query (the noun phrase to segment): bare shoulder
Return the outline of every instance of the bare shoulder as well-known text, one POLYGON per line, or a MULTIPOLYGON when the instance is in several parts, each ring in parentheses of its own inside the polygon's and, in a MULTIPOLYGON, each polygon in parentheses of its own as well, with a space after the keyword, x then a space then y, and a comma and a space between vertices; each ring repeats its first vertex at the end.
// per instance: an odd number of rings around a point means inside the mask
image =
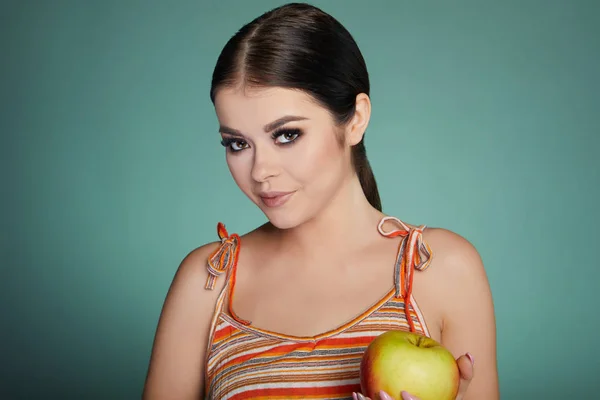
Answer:
POLYGON ((425 230, 423 239, 430 246, 432 253, 432 259, 430 267, 431 276, 429 280, 435 287, 436 296, 443 298, 443 307, 444 323, 446 327, 460 315, 456 311, 459 306, 470 310, 476 300, 480 304, 491 304, 491 292, 484 264, 479 252, 469 240, 455 232, 442 228, 429 228, 425 230))
POLYGON ((479 252, 469 240, 457 233, 447 229, 441 228, 427 228, 423 234, 424 241, 428 243, 432 250, 435 263, 435 270, 446 277, 460 280, 462 279, 473 280, 487 280, 484 265, 479 252))
POLYGON ((204 308, 214 306, 209 300, 216 299, 220 290, 224 284, 224 276, 218 280, 213 290, 209 290, 205 289, 206 280, 209 276, 207 268, 208 260, 212 253, 218 249, 220 242, 212 242, 201 246, 189 252, 182 260, 176 272, 166 297, 162 313, 188 309, 197 312, 199 307, 204 308))
POLYGON ((425 229, 424 239, 431 249, 433 254, 430 270, 429 289, 434 291, 442 317, 442 343, 457 357, 468 352, 475 357, 474 377, 464 398, 466 400, 483 398, 493 400, 499 398, 498 386, 496 342, 496 326, 493 299, 482 257, 472 243, 457 233, 441 228, 425 229))
MULTIPOLYGON (((204 282, 208 276, 207 268, 206 268, 208 259, 213 252, 217 250, 221 243, 222 242, 215 241, 203 245, 191 251, 184 257, 179 266, 176 273, 170 290, 173 291, 181 288, 180 284, 192 285, 195 286, 199 283, 202 283, 202 287, 204 286, 204 282)), ((205 293, 210 293, 210 291, 199 291, 198 294, 205 293)))
POLYGON ((198 398, 202 395, 204 380, 204 361, 210 325, 218 296, 225 283, 224 276, 219 279, 213 290, 204 289, 209 275, 206 267, 209 256, 219 247, 220 242, 212 242, 196 248, 184 257, 177 270, 171 283, 163 305, 155 335, 144 391, 143 399, 174 398, 198 398))

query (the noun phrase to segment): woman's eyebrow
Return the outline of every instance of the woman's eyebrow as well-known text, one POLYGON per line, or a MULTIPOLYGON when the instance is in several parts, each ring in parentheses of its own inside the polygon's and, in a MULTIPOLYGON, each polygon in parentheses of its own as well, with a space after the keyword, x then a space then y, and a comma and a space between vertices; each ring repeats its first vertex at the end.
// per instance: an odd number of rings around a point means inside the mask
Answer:
POLYGON ((287 115, 265 125, 263 129, 264 129, 264 131, 268 133, 289 122, 295 121, 299 121, 309 119, 301 116, 287 115))
MULTIPOLYGON (((300 116, 288 115, 277 119, 267 124, 263 127, 264 131, 268 133, 274 130, 287 123, 295 121, 307 120, 308 118, 300 116)), ((236 136, 244 136, 241 131, 224 125, 220 125, 219 132, 236 136)))
POLYGON ((220 133, 229 134, 235 136, 239 136, 243 137, 244 136, 239 130, 235 129, 222 125, 219 126, 219 131, 220 133))

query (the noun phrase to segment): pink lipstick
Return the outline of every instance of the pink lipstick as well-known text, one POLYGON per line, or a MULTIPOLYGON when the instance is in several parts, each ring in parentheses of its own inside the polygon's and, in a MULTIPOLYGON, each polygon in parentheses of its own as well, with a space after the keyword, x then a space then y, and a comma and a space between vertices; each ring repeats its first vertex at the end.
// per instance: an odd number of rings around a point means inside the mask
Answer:
POLYGON ((287 202, 288 200, 295 192, 264 192, 259 194, 261 201, 268 207, 277 207, 281 206, 287 202))

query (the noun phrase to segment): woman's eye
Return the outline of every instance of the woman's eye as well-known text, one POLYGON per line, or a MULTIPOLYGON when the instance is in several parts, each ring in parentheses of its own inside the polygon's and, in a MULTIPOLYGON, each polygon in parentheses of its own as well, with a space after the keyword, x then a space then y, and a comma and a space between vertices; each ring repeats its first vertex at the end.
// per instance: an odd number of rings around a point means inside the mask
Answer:
POLYGON ((299 133, 291 131, 289 132, 284 132, 277 136, 276 141, 281 144, 285 144, 294 141, 299 135, 299 133))
POLYGON ((244 141, 238 141, 240 140, 231 142, 230 146, 233 151, 239 151, 244 149, 249 145, 244 141))
POLYGON ((233 138, 223 138, 221 141, 221 145, 227 149, 232 152, 238 152, 245 149, 245 148, 249 147, 248 143, 245 140, 233 138))

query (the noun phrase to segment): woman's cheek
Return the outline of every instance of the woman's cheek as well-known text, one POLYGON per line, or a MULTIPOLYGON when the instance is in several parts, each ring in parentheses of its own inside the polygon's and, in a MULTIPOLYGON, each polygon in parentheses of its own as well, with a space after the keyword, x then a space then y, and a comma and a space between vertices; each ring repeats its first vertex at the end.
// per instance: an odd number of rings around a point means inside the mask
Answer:
POLYGON ((317 141, 313 141, 300 152, 294 152, 293 157, 294 163, 298 166, 297 171, 304 171, 304 174, 311 177, 316 177, 328 172, 332 165, 332 161, 337 158, 339 149, 336 148, 330 140, 323 140, 317 141))
POLYGON ((250 181, 251 177, 251 172, 247 162, 244 162, 243 158, 236 154, 227 154, 227 164, 232 177, 238 186, 247 196, 251 196, 251 185, 250 181))

